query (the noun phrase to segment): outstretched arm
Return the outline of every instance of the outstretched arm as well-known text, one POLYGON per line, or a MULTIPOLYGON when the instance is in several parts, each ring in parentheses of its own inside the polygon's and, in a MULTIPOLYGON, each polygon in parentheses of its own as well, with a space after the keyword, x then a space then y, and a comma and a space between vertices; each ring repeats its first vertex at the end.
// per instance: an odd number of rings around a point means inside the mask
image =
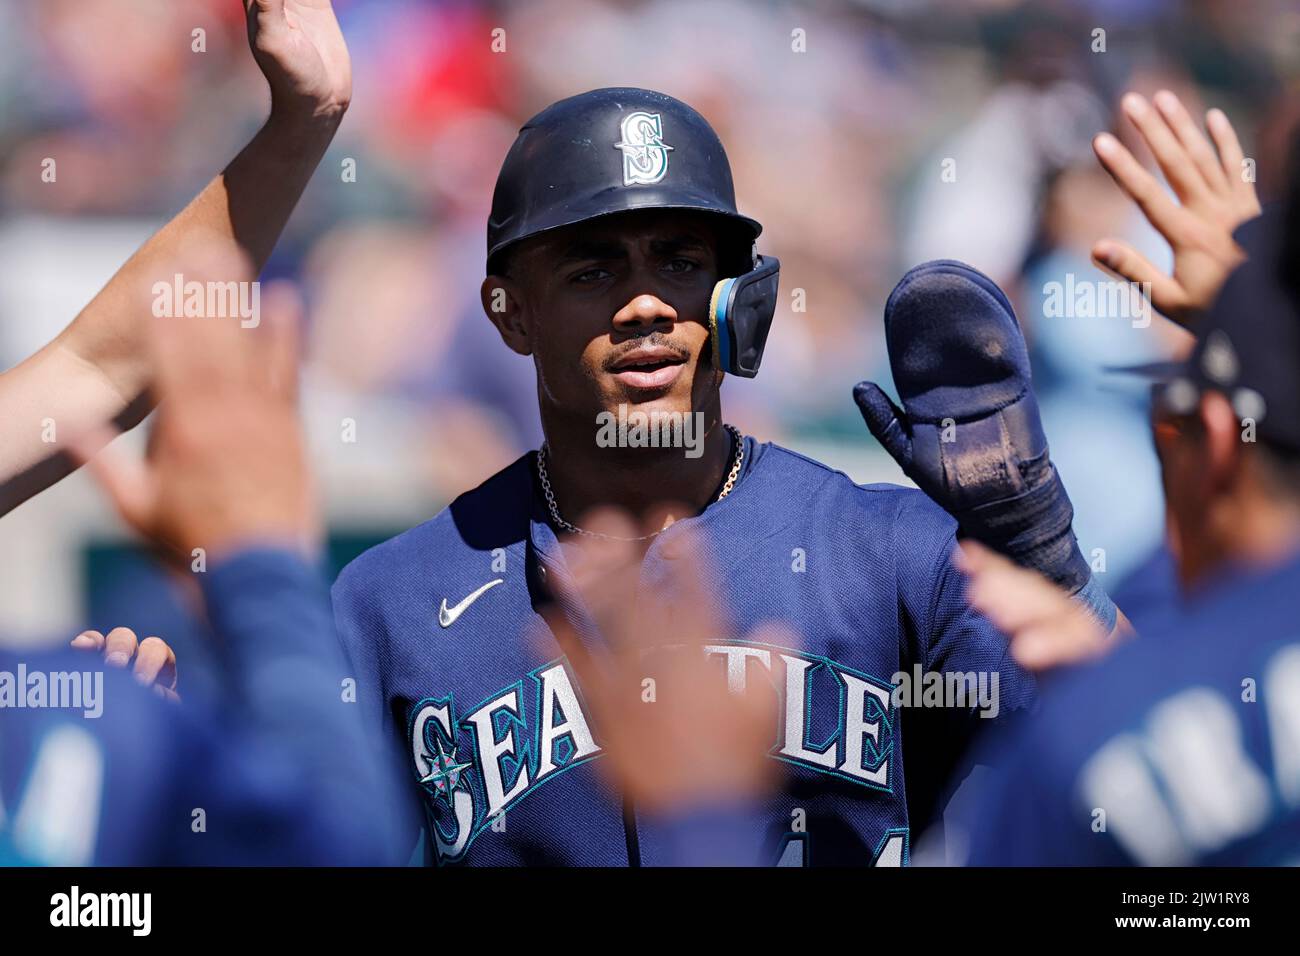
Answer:
POLYGON ((147 343, 149 291, 156 281, 171 279, 165 267, 185 245, 198 241, 211 246, 211 253, 241 263, 225 280, 250 282, 259 273, 340 122, 351 98, 351 69, 347 49, 329 0, 243 0, 247 11, 250 47, 271 88, 271 116, 252 140, 198 196, 137 251, 64 331, 39 351, 0 377, 0 516, 57 481, 76 468, 71 458, 62 453, 63 439, 112 422, 120 431, 135 426, 153 406, 149 392, 155 372, 147 343), (53 442, 45 421, 53 421, 53 442))

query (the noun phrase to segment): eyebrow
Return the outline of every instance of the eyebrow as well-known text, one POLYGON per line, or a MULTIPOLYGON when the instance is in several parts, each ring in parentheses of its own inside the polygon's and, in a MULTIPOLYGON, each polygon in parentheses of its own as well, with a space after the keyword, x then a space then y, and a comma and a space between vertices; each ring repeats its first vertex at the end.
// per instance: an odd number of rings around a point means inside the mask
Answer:
MULTIPOLYGON (((582 239, 570 244, 561 255, 560 262, 625 259, 627 255, 626 249, 622 241, 609 239, 582 239)), ((685 251, 705 251, 708 247, 706 243, 693 235, 683 234, 669 238, 652 240, 651 245, 652 252, 657 255, 671 255, 685 251)))

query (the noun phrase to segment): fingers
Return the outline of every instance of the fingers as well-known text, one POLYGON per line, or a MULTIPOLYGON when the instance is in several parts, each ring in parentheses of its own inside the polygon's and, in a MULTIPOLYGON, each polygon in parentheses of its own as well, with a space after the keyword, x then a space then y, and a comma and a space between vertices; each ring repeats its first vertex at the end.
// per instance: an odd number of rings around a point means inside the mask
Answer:
POLYGON ((904 425, 905 415, 874 382, 859 382, 853 390, 854 399, 868 428, 888 453, 906 472, 911 465, 912 451, 911 440, 904 425))
POLYGON ((657 532, 664 528, 665 505, 647 518, 644 526, 638 526, 629 514, 621 509, 605 507, 595 509, 579 517, 579 526, 592 533, 575 538, 569 551, 569 565, 577 598, 584 603, 602 629, 630 638, 633 628, 629 626, 637 617, 637 597, 643 549, 657 532))
POLYGON ((1210 110, 1206 123, 1218 149, 1218 156, 1177 97, 1166 90, 1155 95, 1153 106, 1133 92, 1123 98, 1123 110, 1143 136, 1182 205, 1167 194, 1163 187, 1113 135, 1102 134, 1093 139, 1094 150, 1106 170, 1169 244, 1175 256, 1172 275, 1162 275, 1132 248, 1109 239, 1094 247, 1093 258, 1097 265, 1129 280, 1148 283, 1151 301, 1159 311, 1185 327, 1208 308, 1225 277, 1243 255, 1230 236, 1238 224, 1260 212, 1253 185, 1243 179, 1241 148, 1231 127, 1220 111, 1210 110))
POLYGON ((1138 283, 1143 292, 1162 313, 1171 316, 1179 314, 1187 305, 1187 294, 1178 281, 1160 270, 1130 244, 1116 239, 1105 239, 1096 243, 1092 250, 1092 260, 1097 266, 1130 283, 1138 283))
POLYGON ((258 18, 260 23, 272 25, 284 20, 284 0, 244 0, 247 14, 258 18))
POLYGON ((1205 183, 1217 197, 1231 197, 1233 210, 1240 221, 1258 214, 1260 208, 1254 185, 1244 174, 1244 155, 1236 134, 1228 118, 1221 110, 1213 109, 1206 113, 1206 124, 1214 141, 1213 147, 1178 98, 1170 91, 1160 91, 1154 98, 1156 107, 1181 144, 1205 183))
POLYGON ((620 510, 605 508, 580 516, 580 526, 594 534, 579 538, 570 550, 572 558, 568 566, 573 580, 555 582, 558 590, 587 609, 600 632, 612 649, 622 648, 631 641, 636 609, 636 588, 639 571, 637 542, 629 540, 638 536, 638 530, 628 515, 620 510))
POLYGON ((156 684, 166 688, 174 688, 176 683, 176 659, 173 650, 166 642, 155 636, 150 636, 140 642, 136 653, 133 671, 135 678, 146 686, 156 684))
POLYGON ((158 492, 156 477, 147 463, 105 446, 107 433, 101 431, 72 436, 67 445, 67 451, 75 460, 84 465, 104 490, 121 517, 129 526, 142 533, 147 533, 152 524, 158 492))
POLYGON ((264 341, 257 344, 264 350, 264 359, 268 372, 268 382, 272 393, 292 405, 296 405, 298 396, 300 348, 303 304, 301 295, 293 285, 286 281, 277 281, 268 286, 262 298, 264 341))
POLYGON ((1130 282, 1155 284, 1166 277, 1144 256, 1128 243, 1119 240, 1105 239, 1094 244, 1092 251, 1092 260, 1098 266, 1130 282))
POLYGON ((1148 220, 1172 244, 1179 240, 1186 227, 1185 214, 1167 194, 1161 185, 1112 134, 1104 133, 1094 138, 1093 147, 1098 159, 1120 188, 1134 200, 1148 220))
POLYGON ((1162 116, 1139 94, 1130 92, 1122 98, 1121 107, 1124 113, 1138 129, 1147 143, 1166 178, 1178 196, 1185 201, 1205 189, 1205 183, 1189 155, 1162 116))
POLYGON ((1113 646, 1113 642, 1093 617, 1078 607, 1073 607, 1069 615, 1055 620, 1046 620, 1026 626, 1013 636, 1011 647, 1012 656, 1021 666, 1034 672, 1080 662, 1101 655, 1113 646))
POLYGON ((1092 618, 1063 592, 1039 575, 1015 565, 1004 557, 972 541, 963 541, 953 561, 968 577, 967 595, 971 604, 1010 637, 1010 650, 1013 658, 1025 668, 1036 671, 1077 661, 1096 655, 1107 647, 1106 636, 1092 618))
POLYGON ((239 319, 224 317, 212 318, 176 317, 157 320, 154 338, 157 358, 159 401, 210 401, 230 387, 244 388, 261 384, 265 376, 264 362, 258 360, 256 351, 251 346, 252 333, 241 326, 239 319))
POLYGON ((553 575, 551 585, 559 597, 586 610, 602 640, 599 645, 585 644, 569 624, 557 619, 551 626, 555 636, 568 655, 589 694, 602 697, 602 706, 616 706, 616 700, 639 702, 639 687, 653 666, 647 655, 669 644, 669 655, 703 654, 704 646, 718 637, 716 600, 709 592, 703 558, 698 552, 698 541, 682 527, 663 540, 662 575, 652 582, 642 582, 643 537, 663 527, 662 521, 651 518, 644 527, 638 527, 626 513, 615 509, 600 509, 580 517, 580 527, 599 536, 581 536, 566 546, 567 575, 553 575))
POLYGON ((642 586, 641 557, 643 541, 636 540, 665 528, 658 515, 673 512, 671 506, 663 505, 639 528, 625 512, 603 508, 579 519, 583 528, 609 537, 585 539, 580 543, 581 558, 574 575, 579 595, 611 647, 620 653, 639 652, 659 644, 702 646, 717 636, 717 596, 709 593, 705 557, 699 553, 699 540, 685 528, 677 528, 662 543, 665 561, 660 579, 642 586))
POLYGON ((136 653, 138 645, 135 633, 127 627, 117 627, 110 631, 106 638, 104 651, 105 655, 105 662, 108 666, 125 668, 130 662, 136 653))
POLYGON ((190 275, 200 277, 218 290, 230 290, 224 304, 214 298, 214 316, 161 318, 156 324, 153 339, 158 374, 157 393, 171 407, 189 408, 195 403, 220 403, 223 396, 234 392, 293 407, 297 402, 302 298, 294 286, 286 281, 271 282, 264 288, 252 280, 251 310, 245 312, 249 267, 245 258, 196 242, 186 249, 183 259, 190 275), (234 295, 240 297, 239 315, 229 315, 234 295))
POLYGON ((960 540, 952 554, 953 563, 961 572, 969 577, 982 572, 995 565, 1000 556, 989 548, 972 539, 960 540))
POLYGON ((1228 190, 1228 181, 1219 157, 1204 134, 1176 95, 1167 90, 1160 90, 1153 98, 1153 102, 1196 168, 1205 184, 1214 192, 1221 194, 1228 190))
POLYGON ((103 651, 106 666, 125 669, 130 665, 134 676, 142 685, 152 686, 159 695, 172 700, 180 700, 175 691, 177 680, 176 654, 166 642, 154 635, 138 642, 134 631, 124 626, 112 629, 107 636, 98 631, 88 630, 76 636, 70 644, 74 648, 90 652, 103 651))
POLYGON ((285 0, 244 0, 246 11, 246 25, 249 38, 255 52, 279 41, 288 33, 288 24, 285 12, 285 0))
MULTIPOLYGON (((597 721, 602 721, 613 708, 616 691, 611 686, 615 679, 609 675, 612 670, 607 661, 597 661, 563 611, 552 604, 542 608, 541 613, 551 633, 574 672, 586 706, 597 721)), ((557 582, 552 580, 557 592, 566 593, 557 582)))
MULTIPOLYGON (((632 543, 604 538, 583 538, 566 549, 567 574, 550 574, 549 585, 559 599, 573 607, 585 608, 607 649, 587 645, 562 612, 547 616, 551 631, 576 671, 585 693, 594 698, 592 706, 601 707, 617 669, 611 651, 628 643, 629 620, 634 615, 636 569, 632 555, 632 543)), ((583 516, 581 527, 607 534, 630 538, 635 529, 621 512, 605 511, 583 516)))
POLYGON ((1039 671, 1080 661, 1094 655, 1100 648, 1086 633, 1066 626, 1046 623, 1026 628, 1016 635, 1011 647, 1013 658, 1024 668, 1031 671, 1039 671))
POLYGON ((1259 214, 1260 208, 1254 185, 1244 175, 1244 154, 1234 128, 1224 112, 1216 108, 1208 111, 1206 118, 1208 128, 1220 155, 1224 172, 1233 194, 1239 205, 1239 212, 1246 217, 1259 214))
POLYGON ((185 308, 173 315, 157 317, 152 324, 151 344, 156 355, 157 387, 160 401, 212 390, 234 382, 241 384, 252 380, 257 371, 252 361, 255 351, 250 349, 248 319, 242 310, 257 278, 249 257, 229 247, 216 235, 202 231, 186 237, 164 272, 185 277, 185 308), (191 289, 195 295, 195 303, 190 303, 191 289))
POLYGON ((958 561, 958 566, 968 574, 967 592, 970 603, 1004 632, 1013 635, 1031 625, 1057 618, 1071 607, 1069 598, 1044 578, 1015 564, 1008 559, 972 541, 961 542, 960 550, 968 555, 975 555, 974 560, 958 561))
POLYGON ((92 630, 88 630, 83 632, 75 637, 71 642, 70 646, 76 649, 93 652, 97 652, 103 648, 105 641, 105 636, 100 632, 92 630))
POLYGON ((211 327, 225 325, 225 321, 210 322, 205 319, 180 316, 156 319, 151 342, 155 351, 157 375, 156 388, 160 402, 166 402, 191 390, 209 391, 228 373, 229 363, 224 356, 221 341, 215 341, 211 327))
POLYGON ((1243 151, 1234 128, 1225 113, 1217 107, 1206 112, 1207 126, 1218 150, 1227 178, 1231 180, 1240 178, 1241 166, 1244 159, 1243 151))
POLYGON ((657 593, 650 597, 652 607, 644 637, 648 641, 680 645, 702 654, 705 645, 716 642, 721 631, 721 621, 724 613, 718 589, 710 583, 716 580, 711 556, 703 551, 703 539, 685 526, 674 531, 671 539, 664 542, 663 552, 668 561, 668 572, 657 593))

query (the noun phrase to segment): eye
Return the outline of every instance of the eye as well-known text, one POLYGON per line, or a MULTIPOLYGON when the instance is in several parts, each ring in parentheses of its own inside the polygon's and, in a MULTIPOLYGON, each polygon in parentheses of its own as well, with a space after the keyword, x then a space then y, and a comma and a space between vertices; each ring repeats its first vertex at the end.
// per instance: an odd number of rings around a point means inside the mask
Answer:
POLYGON ((595 282, 612 275, 609 271, 601 268, 592 268, 579 273, 572 276, 570 281, 577 283, 590 283, 595 282))
POLYGON ((695 270, 699 268, 699 263, 692 259, 681 257, 672 259, 668 263, 669 271, 677 273, 687 273, 695 270))

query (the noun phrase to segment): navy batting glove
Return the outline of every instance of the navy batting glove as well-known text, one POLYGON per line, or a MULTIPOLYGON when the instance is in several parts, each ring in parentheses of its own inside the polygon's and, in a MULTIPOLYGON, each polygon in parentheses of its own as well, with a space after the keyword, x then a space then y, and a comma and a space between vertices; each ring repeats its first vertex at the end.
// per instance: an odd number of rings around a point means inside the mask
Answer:
POLYGON ((958 521, 961 533, 1006 554, 1021 565, 1040 572, 1082 600, 1109 629, 1114 627, 1115 609, 1096 582, 1072 532, 1073 507, 1051 461, 1033 390, 1026 344, 1008 299, 993 281, 968 265, 948 259, 921 264, 905 274, 888 298, 884 316, 888 353, 903 409, 899 410, 875 383, 860 382, 853 395, 870 431, 915 483, 958 521))

